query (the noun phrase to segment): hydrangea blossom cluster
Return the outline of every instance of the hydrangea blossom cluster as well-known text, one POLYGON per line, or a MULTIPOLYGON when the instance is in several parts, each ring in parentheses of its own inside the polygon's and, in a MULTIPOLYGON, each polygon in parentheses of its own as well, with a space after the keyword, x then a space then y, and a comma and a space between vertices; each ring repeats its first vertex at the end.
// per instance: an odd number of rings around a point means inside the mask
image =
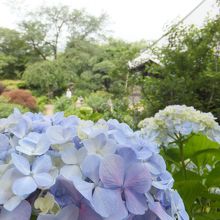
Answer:
POLYGON ((41 114, 28 113, 22 114, 16 109, 8 118, 0 119, 0 220, 7 220, 17 219, 22 220, 29 220, 33 214, 37 216, 37 220, 136 220, 188 220, 189 218, 185 210, 182 200, 177 192, 172 189, 173 183, 173 178, 166 170, 165 162, 158 152, 157 146, 138 131, 134 132, 128 125, 114 120, 105 121, 101 120, 95 123, 91 121, 84 121, 74 116, 64 117, 63 113, 58 113, 53 116, 45 116, 41 114))
POLYGON ((155 141, 160 145, 162 144, 166 146, 168 144, 174 141, 179 135, 186 136, 192 133, 196 134, 201 133, 205 135, 212 140, 220 143, 220 127, 215 120, 216 118, 210 113, 204 113, 193 108, 194 107, 190 107, 183 105, 170 105, 172 106, 167 106, 164 110, 160 110, 154 117, 144 119, 144 120, 139 123, 139 127, 141 127, 141 133, 155 141))

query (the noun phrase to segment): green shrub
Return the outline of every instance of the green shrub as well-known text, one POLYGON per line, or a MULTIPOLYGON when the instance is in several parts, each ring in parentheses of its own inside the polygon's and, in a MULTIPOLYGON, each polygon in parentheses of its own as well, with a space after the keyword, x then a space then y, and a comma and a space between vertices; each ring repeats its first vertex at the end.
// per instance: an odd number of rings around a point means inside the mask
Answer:
POLYGON ((21 106, 22 105, 8 103, 8 100, 5 98, 1 96, 0 97, 0 118, 4 118, 8 117, 13 111, 15 107, 16 108, 20 110, 22 112, 26 112, 30 110, 26 108, 21 106))
POLYGON ((20 88, 19 87, 19 85, 20 85, 25 82, 21 80, 2 80, 0 81, 7 89, 11 90, 20 88))
POLYGON ((111 97, 111 94, 108 93, 103 91, 98 91, 94 93, 91 93, 87 98, 86 96, 85 102, 96 112, 103 113, 107 111, 110 111, 110 104, 109 106, 108 102, 111 97))
POLYGON ((51 101, 47 98, 49 97, 43 96, 39 96, 41 97, 37 97, 37 105, 38 111, 43 112, 46 104, 49 104, 51 101))

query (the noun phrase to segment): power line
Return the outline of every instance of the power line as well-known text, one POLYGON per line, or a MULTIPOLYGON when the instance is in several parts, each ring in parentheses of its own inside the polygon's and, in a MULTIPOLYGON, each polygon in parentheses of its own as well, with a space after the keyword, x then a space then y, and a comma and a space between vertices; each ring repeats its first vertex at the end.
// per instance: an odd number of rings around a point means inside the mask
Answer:
POLYGON ((203 0, 194 8, 184 17, 175 25, 166 33, 159 38, 159 39, 154 42, 153 43, 149 48, 150 49, 154 46, 161 40, 165 37, 172 32, 172 30, 179 26, 180 24, 190 16, 203 4, 208 0, 203 0))

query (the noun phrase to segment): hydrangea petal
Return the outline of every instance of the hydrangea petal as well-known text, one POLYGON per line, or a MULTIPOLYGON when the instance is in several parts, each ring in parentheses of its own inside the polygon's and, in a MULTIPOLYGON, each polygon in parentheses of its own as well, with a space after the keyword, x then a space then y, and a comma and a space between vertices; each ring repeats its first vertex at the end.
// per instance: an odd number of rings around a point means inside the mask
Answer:
POLYGON ((102 161, 100 165, 99 173, 101 181, 102 181, 105 186, 111 188, 120 187, 123 185, 125 169, 124 162, 123 158, 117 155, 111 155, 106 157, 102 160, 102 161))
POLYGON ((15 194, 15 195, 22 196, 27 195, 33 192, 37 189, 37 186, 35 182, 32 177, 28 176, 26 176, 21 178, 20 178, 15 181, 12 187, 12 189, 15 194))
POLYGON ((67 206, 60 210, 58 214, 56 215, 46 214, 42 215, 42 214, 36 219, 39 220, 78 220, 79 214, 79 210, 76 206, 72 205, 68 205, 70 206, 67 206))
POLYGON ((21 204, 12 211, 7 211, 7 210, 3 208, 0 213, 0 219, 3 220, 10 220, 14 219, 25 220, 30 220, 31 214, 31 208, 30 204, 26 201, 24 200, 21 204))
POLYGON ((33 177, 39 188, 42 187, 46 187, 48 188, 53 185, 53 181, 54 183, 52 176, 50 174, 46 173, 37 173, 33 175, 33 177))
POLYGON ((169 220, 173 220, 173 218, 167 214, 160 204, 159 202, 155 202, 152 204, 153 203, 149 203, 149 209, 155 213, 160 219, 161 220, 166 220, 164 219, 169 220))
POLYGON ((89 178, 91 180, 96 183, 99 181, 99 171, 100 161, 100 157, 99 157, 95 155, 88 155, 83 162, 81 166, 82 171, 84 176, 89 178))
POLYGON ((35 175, 36 173, 49 172, 51 170, 52 166, 52 162, 50 156, 46 155, 42 155, 44 156, 41 156, 36 159, 35 160, 32 165, 32 171, 35 175))
POLYGON ((113 190, 105 189, 100 187, 96 187, 95 191, 94 191, 92 204, 96 212, 100 214, 103 217, 107 218, 109 217, 117 214, 116 218, 114 219, 117 219, 117 216, 120 216, 121 218, 122 219, 126 217, 127 216, 127 212, 125 208, 125 206, 121 198, 121 195, 119 190, 113 190))
POLYGON ((80 178, 82 177, 82 173, 80 167, 76 165, 67 165, 63 167, 60 170, 60 174, 64 177, 69 180, 73 180, 75 178, 80 178))
POLYGON ((141 193, 145 193, 148 192, 151 187, 152 182, 151 179, 152 178, 146 166, 146 165, 143 164, 139 162, 140 163, 134 163, 126 170, 126 174, 125 178, 124 187, 131 189, 134 191, 141 193))
POLYGON ((130 212, 136 215, 143 215, 147 209, 148 208, 146 198, 143 194, 133 192, 133 191, 126 189, 125 189, 124 193, 125 195, 126 205, 129 211, 130 212))
POLYGON ((72 149, 68 149, 61 152, 61 157, 64 163, 67 164, 77 164, 78 162, 77 154, 77 150, 74 148, 70 148, 72 149))
POLYGON ((12 161, 15 166, 21 173, 25 175, 29 175, 30 173, 30 165, 28 160, 24 157, 20 155, 13 153, 12 156, 12 161))

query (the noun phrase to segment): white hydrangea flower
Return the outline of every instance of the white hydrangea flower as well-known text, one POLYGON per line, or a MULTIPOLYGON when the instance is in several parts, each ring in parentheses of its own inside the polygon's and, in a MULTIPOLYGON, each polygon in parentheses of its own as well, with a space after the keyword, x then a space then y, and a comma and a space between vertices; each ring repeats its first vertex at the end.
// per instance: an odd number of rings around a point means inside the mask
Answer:
POLYGON ((204 113, 192 107, 189 107, 185 105, 170 105, 172 106, 167 106, 164 110, 160 110, 154 117, 144 119, 144 120, 139 123, 139 127, 143 129, 141 129, 141 133, 149 137, 154 137, 158 144, 162 144, 166 145, 174 140, 175 136, 180 134, 184 136, 193 133, 202 133, 212 140, 220 143, 220 127, 215 120, 216 118, 210 113, 204 113))

